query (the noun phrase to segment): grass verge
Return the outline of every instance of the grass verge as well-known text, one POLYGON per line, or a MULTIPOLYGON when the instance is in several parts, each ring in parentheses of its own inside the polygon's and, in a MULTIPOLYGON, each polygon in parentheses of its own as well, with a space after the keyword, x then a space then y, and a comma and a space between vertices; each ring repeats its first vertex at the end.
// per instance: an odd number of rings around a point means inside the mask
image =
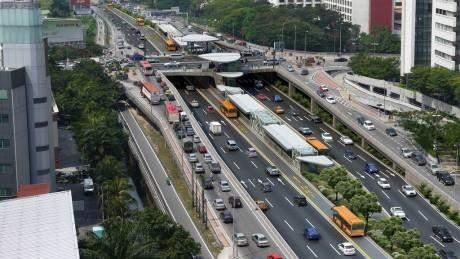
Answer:
POLYGON ((172 156, 172 153, 167 144, 166 141, 160 132, 156 129, 141 115, 133 113, 137 121, 143 130, 163 165, 179 196, 196 226, 202 235, 212 253, 215 257, 219 254, 223 247, 213 234, 210 229, 208 229, 202 224, 197 212, 192 208, 192 198, 190 192, 178 166, 172 156))

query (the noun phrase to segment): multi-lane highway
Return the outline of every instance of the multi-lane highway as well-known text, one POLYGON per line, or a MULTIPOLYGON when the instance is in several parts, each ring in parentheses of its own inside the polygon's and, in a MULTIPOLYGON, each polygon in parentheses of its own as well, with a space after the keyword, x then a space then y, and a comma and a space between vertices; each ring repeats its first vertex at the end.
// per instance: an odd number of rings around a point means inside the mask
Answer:
POLYGON ((367 189, 377 195, 380 203, 388 213, 391 207, 402 207, 407 216, 407 220, 403 221, 406 227, 419 229, 423 242, 433 243, 436 247, 455 251, 460 254, 460 229, 447 220, 424 199, 420 196, 414 197, 406 197, 401 191, 401 186, 408 184, 398 175, 389 170, 382 164, 372 158, 366 153, 359 148, 351 145, 345 145, 338 141, 341 136, 323 124, 318 124, 310 122, 310 115, 301 107, 286 96, 272 87, 268 86, 261 90, 256 90, 253 86, 253 79, 249 77, 238 80, 239 82, 248 93, 254 96, 258 94, 263 94, 267 96, 269 100, 262 102, 267 108, 273 110, 275 106, 281 106, 287 112, 279 116, 282 120, 296 130, 301 127, 308 127, 313 131, 313 135, 321 140, 321 133, 328 132, 332 134, 334 141, 326 143, 330 149, 330 155, 340 164, 346 167, 349 172, 362 182, 367 189), (455 238, 453 243, 442 243, 433 237, 432 226, 436 225, 442 225, 450 229, 455 238), (364 170, 365 162, 371 162, 377 165, 381 171, 377 174, 367 174, 364 170), (384 178, 388 180, 392 188, 388 190, 382 189, 377 183, 379 178, 384 178), (345 150, 352 150, 357 156, 357 160, 350 160, 344 156, 345 150), (274 94, 282 96, 283 101, 276 103, 272 102, 274 94), (297 111, 298 116, 293 116, 291 111, 297 111))
MULTIPOLYGON (((254 199, 264 200, 271 208, 265 213, 269 219, 300 258, 336 258, 341 255, 336 245, 342 242, 346 242, 346 239, 322 216, 315 210, 313 206, 299 207, 294 205, 293 197, 300 194, 289 184, 284 182, 283 178, 269 177, 265 171, 266 167, 270 165, 263 157, 249 158, 246 152, 247 148, 251 147, 241 135, 232 127, 225 123, 225 119, 219 114, 215 112, 209 112, 206 108, 209 104, 197 91, 186 91, 182 88, 180 92, 185 101, 190 102, 196 99, 200 104, 200 108, 192 108, 194 115, 201 124, 217 151, 241 183, 247 190, 254 199), (318 241, 307 241, 303 236, 304 229, 308 227, 314 227, 318 229, 322 236, 322 240, 318 241), (211 121, 216 121, 223 122, 223 133, 219 136, 214 136, 209 132, 208 125, 211 121), (226 147, 226 141, 229 139, 234 139, 239 147, 239 151, 228 151, 226 147), (273 186, 272 192, 265 193, 262 191, 261 182, 266 182, 273 186)), ((184 87, 185 82, 180 80, 172 80, 176 87, 184 87)))

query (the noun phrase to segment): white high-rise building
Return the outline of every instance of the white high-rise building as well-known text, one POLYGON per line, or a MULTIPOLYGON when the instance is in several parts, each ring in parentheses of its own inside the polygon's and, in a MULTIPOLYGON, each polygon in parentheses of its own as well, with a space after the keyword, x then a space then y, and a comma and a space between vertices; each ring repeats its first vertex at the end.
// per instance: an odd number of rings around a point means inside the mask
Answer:
POLYGON ((278 6, 295 5, 300 7, 313 6, 311 7, 318 6, 321 4, 322 0, 269 0, 268 2, 273 5, 276 6, 278 6))
POLYGON ((48 183, 53 191, 55 180, 55 167, 52 108, 52 98, 50 78, 47 63, 47 45, 42 33, 42 19, 39 7, 39 0, 0 0, 0 43, 2 47, 1 64, 1 73, 4 83, 0 87, 0 113, 1 117, 0 134, 0 196, 14 196, 17 190, 13 187, 23 184, 48 183), (23 97, 18 99, 18 95, 23 97), (21 115, 20 119, 17 115, 21 115))
POLYGON ((457 59, 457 54, 459 51, 457 37, 458 37, 457 32, 458 0, 433 0, 432 5, 432 24, 431 47, 431 66, 437 66, 444 67, 451 70, 459 70, 459 63, 457 59))

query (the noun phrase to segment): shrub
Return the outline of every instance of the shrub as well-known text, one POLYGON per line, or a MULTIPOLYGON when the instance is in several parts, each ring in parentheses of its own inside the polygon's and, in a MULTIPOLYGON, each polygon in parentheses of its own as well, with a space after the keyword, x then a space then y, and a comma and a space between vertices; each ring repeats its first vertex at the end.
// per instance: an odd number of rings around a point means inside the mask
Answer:
POLYGON ((444 199, 439 199, 436 205, 442 213, 446 213, 448 212, 450 207, 446 202, 444 199))
POLYGON ((458 218, 459 220, 459 216, 460 214, 458 210, 455 210, 451 208, 447 214, 448 217, 455 222, 458 218))
POLYGON ((430 202, 435 205, 437 204, 440 198, 440 196, 436 194, 431 197, 430 198, 430 202))

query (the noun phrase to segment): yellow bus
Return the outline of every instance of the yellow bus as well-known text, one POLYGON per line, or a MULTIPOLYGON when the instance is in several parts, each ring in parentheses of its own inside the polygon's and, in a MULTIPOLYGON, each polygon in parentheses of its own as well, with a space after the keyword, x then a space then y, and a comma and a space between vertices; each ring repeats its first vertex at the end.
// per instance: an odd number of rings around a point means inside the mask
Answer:
POLYGON ((305 137, 306 142, 307 142, 311 145, 317 150, 319 155, 327 155, 329 150, 327 146, 319 140, 317 138, 313 137, 305 137))
POLYGON ((139 18, 136 19, 137 25, 142 26, 146 25, 145 24, 144 18, 139 17, 139 18))
POLYGON ((165 41, 167 50, 170 51, 176 51, 177 49, 176 43, 175 43, 173 39, 170 38, 165 41))
POLYGON ((220 109, 223 114, 228 118, 234 118, 238 117, 238 111, 236 107, 227 99, 221 101, 220 109))
POLYGON ((333 212, 332 221, 338 226, 348 235, 351 237, 357 237, 364 236, 364 222, 357 216, 350 211, 347 207, 342 205, 343 206, 337 206, 332 208, 333 212))
POLYGON ((113 7, 113 3, 109 2, 111 3, 108 3, 108 8, 112 8, 113 7))

